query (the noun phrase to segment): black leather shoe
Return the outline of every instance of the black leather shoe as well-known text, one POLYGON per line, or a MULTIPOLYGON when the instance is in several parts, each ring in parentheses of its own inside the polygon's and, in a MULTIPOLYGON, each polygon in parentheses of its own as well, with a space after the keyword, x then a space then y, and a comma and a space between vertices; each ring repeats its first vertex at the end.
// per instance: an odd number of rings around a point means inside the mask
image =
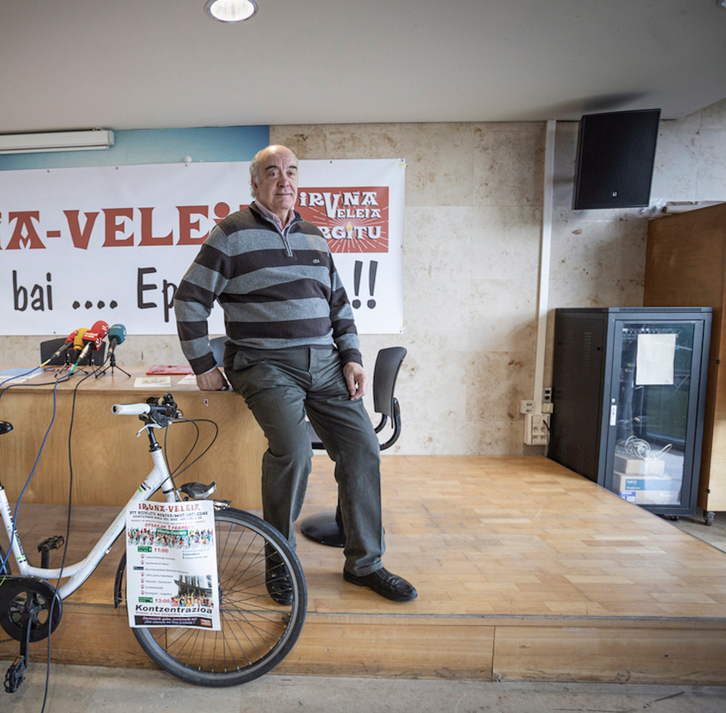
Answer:
POLYGON ((283 605, 290 605, 293 601, 293 594, 291 580, 286 568, 284 564, 269 563, 266 573, 266 586, 271 598, 278 604, 283 605))
POLYGON ((388 571, 384 568, 380 568, 372 573, 364 576, 355 576, 344 570, 343 575, 345 580, 358 586, 366 586, 370 588, 379 595, 394 601, 411 601, 417 597, 417 591, 412 585, 402 578, 395 575, 388 571))

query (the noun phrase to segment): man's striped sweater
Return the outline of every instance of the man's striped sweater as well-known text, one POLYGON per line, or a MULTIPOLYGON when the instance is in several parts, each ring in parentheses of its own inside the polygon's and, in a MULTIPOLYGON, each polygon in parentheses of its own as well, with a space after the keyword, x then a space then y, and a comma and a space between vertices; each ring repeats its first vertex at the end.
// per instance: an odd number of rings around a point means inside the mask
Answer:
POLYGON ((305 221, 297 214, 282 234, 273 221, 262 215, 253 205, 222 220, 211 232, 177 289, 174 304, 181 347, 194 372, 200 374, 214 368, 215 360, 209 347, 207 320, 216 299, 224 311, 227 336, 235 345, 248 348, 273 349, 300 347, 338 347, 343 364, 351 361, 362 363, 353 313, 324 236, 312 223, 305 221))

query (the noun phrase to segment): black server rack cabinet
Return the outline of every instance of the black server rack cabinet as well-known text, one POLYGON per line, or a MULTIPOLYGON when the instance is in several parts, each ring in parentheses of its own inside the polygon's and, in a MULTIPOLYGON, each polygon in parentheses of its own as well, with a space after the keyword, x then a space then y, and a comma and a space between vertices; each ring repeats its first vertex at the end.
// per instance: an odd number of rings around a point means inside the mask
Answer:
POLYGON ((699 475, 712 308, 649 308, 556 309, 553 359, 553 397, 549 457, 633 503, 659 515, 676 517, 695 515, 699 475))

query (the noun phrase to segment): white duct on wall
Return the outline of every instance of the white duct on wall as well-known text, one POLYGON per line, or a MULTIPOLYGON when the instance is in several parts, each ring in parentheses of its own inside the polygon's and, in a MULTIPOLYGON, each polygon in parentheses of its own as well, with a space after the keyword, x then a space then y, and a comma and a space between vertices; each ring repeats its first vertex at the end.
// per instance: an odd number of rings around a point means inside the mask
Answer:
POLYGON ((535 445, 547 446, 549 442, 551 403, 543 404, 547 323, 551 253, 551 244, 554 196, 554 169, 556 120, 548 120, 546 130, 543 210, 540 249, 536 345, 534 390, 533 399, 522 401, 520 409, 524 416, 524 444, 535 445))
POLYGON ((535 365, 534 399, 534 413, 542 413, 548 307, 552 226, 553 218, 555 142, 556 120, 548 120, 546 128, 545 165, 544 176, 544 198, 539 273, 538 320, 535 365))

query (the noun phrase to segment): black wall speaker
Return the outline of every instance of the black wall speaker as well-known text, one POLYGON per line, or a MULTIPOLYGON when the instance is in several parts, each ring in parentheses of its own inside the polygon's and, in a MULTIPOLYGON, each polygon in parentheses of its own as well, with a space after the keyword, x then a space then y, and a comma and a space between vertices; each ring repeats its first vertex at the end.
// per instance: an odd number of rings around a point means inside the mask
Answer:
POLYGON ((660 116, 660 109, 651 109, 583 115, 579 125, 573 205, 574 210, 637 207, 649 206, 650 195, 660 116))

